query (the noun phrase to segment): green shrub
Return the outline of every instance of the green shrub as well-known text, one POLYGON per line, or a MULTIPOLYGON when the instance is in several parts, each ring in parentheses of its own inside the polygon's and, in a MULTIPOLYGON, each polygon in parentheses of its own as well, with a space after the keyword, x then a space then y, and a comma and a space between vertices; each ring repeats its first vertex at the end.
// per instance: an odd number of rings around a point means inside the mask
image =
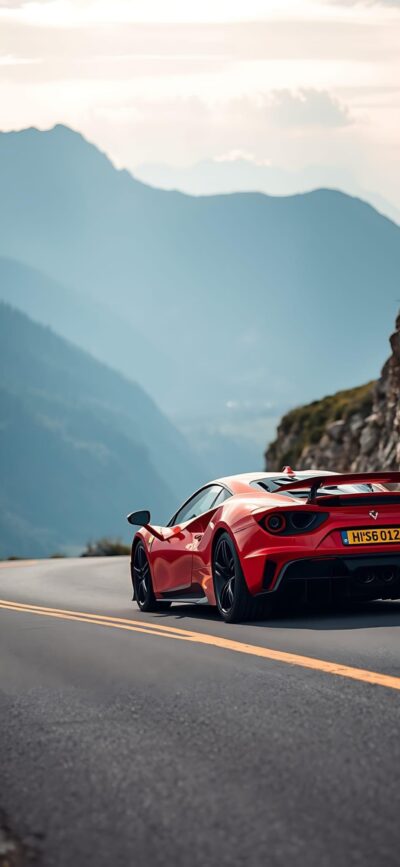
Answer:
POLYGON ((294 465, 298 460, 304 448, 319 442, 329 424, 340 419, 345 421, 351 416, 359 412, 364 418, 371 412, 375 382, 372 381, 364 385, 351 389, 340 391, 335 394, 294 409, 283 417, 278 429, 278 439, 272 444, 272 448, 288 435, 295 438, 295 443, 290 450, 280 455, 279 459, 282 464, 294 465))
POLYGON ((131 548, 125 544, 119 539, 111 539, 104 537, 94 542, 88 542, 86 548, 81 555, 83 557, 95 557, 118 556, 122 556, 130 554, 131 548))

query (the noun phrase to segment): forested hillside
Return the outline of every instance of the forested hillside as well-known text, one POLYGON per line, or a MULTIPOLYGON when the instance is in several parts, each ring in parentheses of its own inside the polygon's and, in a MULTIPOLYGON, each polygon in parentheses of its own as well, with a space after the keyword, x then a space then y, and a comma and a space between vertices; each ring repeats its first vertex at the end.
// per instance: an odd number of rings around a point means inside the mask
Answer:
POLYGON ((156 520, 162 521, 203 477, 184 439, 164 417, 141 388, 98 362, 79 349, 5 304, 0 305, 0 557, 48 555, 57 549, 76 550, 90 538, 108 534, 131 537, 125 518, 127 512, 135 508, 150 507, 156 520))

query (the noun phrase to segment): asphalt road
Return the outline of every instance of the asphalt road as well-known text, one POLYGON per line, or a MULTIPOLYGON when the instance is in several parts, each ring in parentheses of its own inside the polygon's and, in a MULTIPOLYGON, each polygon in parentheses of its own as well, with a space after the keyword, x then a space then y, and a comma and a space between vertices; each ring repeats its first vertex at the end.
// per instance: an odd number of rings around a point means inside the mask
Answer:
POLYGON ((400 603, 375 603, 344 611, 305 611, 266 623, 227 626, 208 607, 173 606, 167 614, 142 615, 131 601, 128 561, 124 559, 43 561, 29 565, 15 564, 0 569, 0 621, 0 864, 38 864, 53 867, 112 867, 172 865, 178 867, 278 865, 398 867, 400 859, 400 603), (366 671, 379 681, 370 683, 366 671))

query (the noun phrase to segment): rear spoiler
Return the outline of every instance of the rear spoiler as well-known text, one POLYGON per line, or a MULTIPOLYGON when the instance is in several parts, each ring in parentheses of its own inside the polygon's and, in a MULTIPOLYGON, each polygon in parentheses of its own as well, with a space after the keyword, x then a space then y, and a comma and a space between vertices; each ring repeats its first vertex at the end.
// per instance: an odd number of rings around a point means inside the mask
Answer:
POLYGON ((289 483, 279 488, 279 493, 299 489, 310 488, 310 492, 307 501, 309 503, 314 503, 319 489, 326 486, 350 484, 400 484, 400 471, 381 471, 383 472, 334 474, 315 476, 289 483))

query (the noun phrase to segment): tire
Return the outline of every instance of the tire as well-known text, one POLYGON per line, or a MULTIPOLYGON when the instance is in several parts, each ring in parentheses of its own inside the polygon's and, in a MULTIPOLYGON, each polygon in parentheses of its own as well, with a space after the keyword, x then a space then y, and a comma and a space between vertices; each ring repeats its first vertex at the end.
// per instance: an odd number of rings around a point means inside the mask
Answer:
POLYGON ((252 596, 248 590, 236 549, 228 533, 224 533, 219 536, 214 549, 212 566, 213 570, 214 589, 218 610, 225 622, 230 623, 253 620, 262 613, 262 609, 259 600, 252 596))
POLYGON ((144 544, 140 543, 135 547, 132 570, 134 589, 134 597, 141 612, 154 612, 168 609, 172 603, 168 602, 160 602, 156 600, 154 593, 152 580, 150 566, 144 544))

